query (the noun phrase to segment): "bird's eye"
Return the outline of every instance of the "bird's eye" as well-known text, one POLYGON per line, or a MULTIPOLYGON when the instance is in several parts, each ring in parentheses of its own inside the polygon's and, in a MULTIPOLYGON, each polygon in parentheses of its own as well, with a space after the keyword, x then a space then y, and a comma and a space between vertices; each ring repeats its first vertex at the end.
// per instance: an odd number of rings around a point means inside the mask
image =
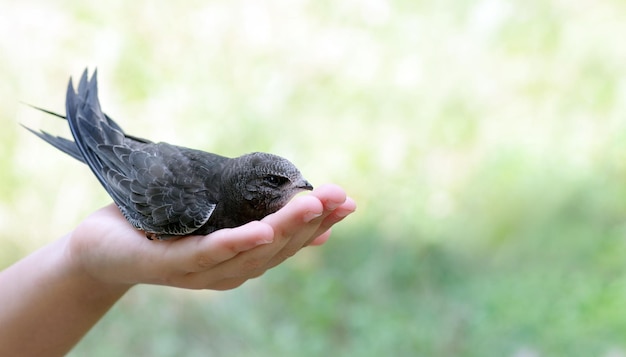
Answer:
POLYGON ((275 175, 268 175, 264 177, 264 181, 269 184, 273 186, 281 186, 289 181, 287 178, 281 176, 275 175))

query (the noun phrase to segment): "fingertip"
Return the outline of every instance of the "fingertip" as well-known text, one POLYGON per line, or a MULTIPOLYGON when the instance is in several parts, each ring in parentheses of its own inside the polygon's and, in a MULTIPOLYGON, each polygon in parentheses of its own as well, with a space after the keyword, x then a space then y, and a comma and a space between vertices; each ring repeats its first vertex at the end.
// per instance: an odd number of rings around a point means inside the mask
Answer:
POLYGON ((345 202, 347 198, 347 195, 344 189, 335 184, 329 183, 320 186, 315 190, 311 193, 318 198, 324 205, 325 209, 330 210, 334 210, 345 202))
MULTIPOLYGON (((324 208, 323 204, 318 197, 311 195, 298 197, 290 202, 285 208, 288 209, 284 211, 290 211, 295 213, 300 212, 305 212, 304 217, 305 221, 309 221, 323 214, 324 208)), ((280 212, 284 210, 280 210, 280 212)))
POLYGON ((356 211, 357 207, 356 203, 352 198, 348 197, 347 197, 346 201, 331 214, 331 216, 335 216, 335 223, 340 221, 342 220, 349 215, 354 213, 356 211))
POLYGON ((348 196, 342 206, 342 208, 350 213, 355 212, 357 209, 357 205, 355 200, 348 196))
POLYGON ((269 224, 259 221, 253 221, 238 227, 220 230, 213 233, 214 234, 223 233, 223 238, 221 237, 213 236, 212 239, 235 239, 241 241, 249 242, 244 250, 248 250, 260 245, 272 243, 274 236, 274 230, 269 224))
POLYGON ((321 216, 324 212, 324 206, 322 202, 318 199, 309 196, 309 202, 304 202, 307 204, 302 206, 302 208, 305 212, 302 219, 303 219, 304 223, 308 223, 317 218, 321 216))

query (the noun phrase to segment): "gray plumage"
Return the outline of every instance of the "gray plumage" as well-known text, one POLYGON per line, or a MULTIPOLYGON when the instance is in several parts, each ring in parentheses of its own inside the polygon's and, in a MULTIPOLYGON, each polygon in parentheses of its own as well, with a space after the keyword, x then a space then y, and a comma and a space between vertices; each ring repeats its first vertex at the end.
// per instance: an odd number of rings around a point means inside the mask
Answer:
POLYGON ((65 153, 88 165, 126 218, 133 226, 144 231, 148 238, 167 239, 194 234, 204 235, 222 228, 234 227, 259 219, 282 208, 296 193, 313 188, 290 161, 272 154, 255 152, 235 158, 231 158, 161 142, 156 144, 148 140, 125 134, 118 124, 101 111, 97 91, 97 71, 89 80, 85 69, 75 92, 71 78, 68 87, 66 101, 66 117, 40 108, 35 108, 56 116, 67 119, 74 141, 26 128, 36 135, 65 153))

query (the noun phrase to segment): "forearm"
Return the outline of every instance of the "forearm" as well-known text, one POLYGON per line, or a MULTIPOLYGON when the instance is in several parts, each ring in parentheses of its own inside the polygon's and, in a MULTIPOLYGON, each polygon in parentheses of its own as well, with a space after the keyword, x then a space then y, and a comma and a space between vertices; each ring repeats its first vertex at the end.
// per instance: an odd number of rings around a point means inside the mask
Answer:
POLYGON ((0 356, 61 356, 67 353, 131 286, 128 285, 110 285, 95 280, 84 272, 73 261, 66 248, 69 236, 65 236, 33 253, 0 273, 0 356))

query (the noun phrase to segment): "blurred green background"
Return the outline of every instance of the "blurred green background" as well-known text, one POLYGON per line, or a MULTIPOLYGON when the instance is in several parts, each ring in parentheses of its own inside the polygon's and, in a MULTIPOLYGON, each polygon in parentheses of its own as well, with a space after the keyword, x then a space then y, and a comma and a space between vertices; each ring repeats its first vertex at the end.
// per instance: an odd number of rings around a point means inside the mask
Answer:
POLYGON ((69 355, 74 356, 601 356, 626 356, 626 44, 626 4, 622 1, 377 0, 325 1, 294 0, 134 1, 85 2, 29 0, 0 0, 0 141, 0 266, 4 267, 71 230, 86 215, 110 201, 87 168, 60 153, 19 127, 20 123, 58 133, 68 133, 62 122, 21 104, 20 100, 63 113, 68 76, 78 77, 85 67, 98 68, 102 105, 129 133, 232 156, 254 151, 268 151, 290 158, 315 185, 332 181, 344 187, 359 205, 358 212, 336 228, 330 241, 322 247, 307 249, 286 263, 231 292, 191 291, 140 285, 123 298, 69 355))

